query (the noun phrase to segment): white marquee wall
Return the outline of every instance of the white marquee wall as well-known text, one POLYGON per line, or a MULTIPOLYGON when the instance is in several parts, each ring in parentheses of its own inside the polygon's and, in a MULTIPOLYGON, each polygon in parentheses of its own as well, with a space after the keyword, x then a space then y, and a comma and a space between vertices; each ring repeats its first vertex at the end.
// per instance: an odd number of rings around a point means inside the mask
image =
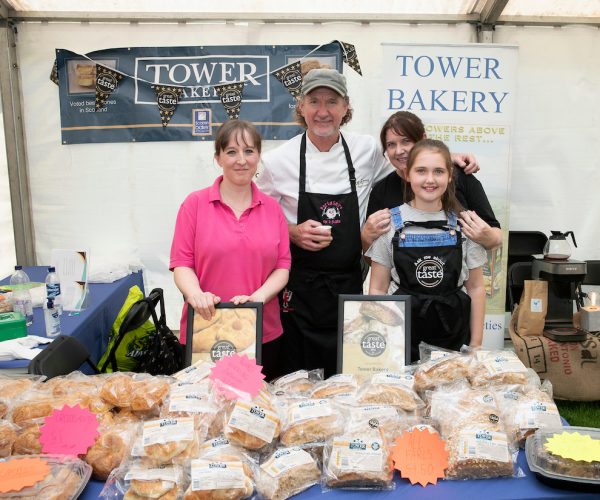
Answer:
MULTIPOLYGON (((377 103, 372 91, 379 88, 381 73, 381 42, 464 43, 477 41, 471 25, 372 25, 329 23, 318 25, 259 24, 241 25, 168 25, 46 24, 32 23, 19 25, 18 50, 22 75, 25 124, 38 263, 48 262, 52 248, 90 248, 93 264, 121 261, 145 266, 146 290, 159 286, 165 289, 170 326, 177 327, 181 300, 167 267, 174 220, 180 203, 188 192, 207 186, 219 172, 212 160, 212 143, 181 142, 118 144, 61 145, 57 87, 47 80, 56 47, 81 53, 112 47, 141 46, 244 44, 321 44, 337 38, 355 44, 365 77, 347 70, 352 102, 356 110, 350 129, 377 135, 379 126, 377 103)), ((598 234, 592 214, 599 214, 600 168, 593 151, 599 137, 597 89, 600 69, 593 61, 600 47, 599 30, 580 26, 559 29, 497 27, 494 42, 520 45, 517 121, 514 139, 510 230, 574 230, 580 246, 574 258, 600 258, 598 234)), ((267 141, 265 150, 275 146, 276 141, 267 141)), ((484 164, 480 179, 486 181, 484 164)))

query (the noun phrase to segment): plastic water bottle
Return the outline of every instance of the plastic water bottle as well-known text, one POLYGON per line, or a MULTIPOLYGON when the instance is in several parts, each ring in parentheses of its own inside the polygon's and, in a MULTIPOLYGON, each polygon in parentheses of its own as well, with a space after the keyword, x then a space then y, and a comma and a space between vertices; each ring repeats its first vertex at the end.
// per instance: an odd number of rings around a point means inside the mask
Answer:
POLYGON ((13 311, 22 313, 26 321, 26 325, 29 326, 33 323, 33 309, 31 295, 28 287, 27 287, 30 282, 29 276, 22 270, 22 266, 17 265, 13 274, 10 279, 10 285, 14 287, 12 291, 13 311))
POLYGON ((54 303, 52 298, 48 298, 47 301, 46 308, 44 309, 44 313, 46 336, 49 338, 53 338, 61 334, 60 318, 60 314, 54 303))
POLYGON ((59 314, 62 314, 62 302, 61 289, 59 277, 55 270, 55 267, 51 266, 48 269, 48 273, 45 280, 46 286, 46 295, 48 299, 52 298, 54 303, 54 307, 59 311, 59 314))

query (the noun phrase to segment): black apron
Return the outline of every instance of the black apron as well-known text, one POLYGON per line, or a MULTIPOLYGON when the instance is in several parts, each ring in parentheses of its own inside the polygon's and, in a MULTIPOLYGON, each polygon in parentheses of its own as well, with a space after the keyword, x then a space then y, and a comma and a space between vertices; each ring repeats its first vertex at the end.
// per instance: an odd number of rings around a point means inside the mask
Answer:
POLYGON ((336 195, 306 192, 306 133, 302 136, 300 151, 299 191, 297 218, 298 224, 311 219, 331 226, 332 242, 328 247, 315 252, 305 250, 291 243, 292 264, 288 284, 279 297, 284 335, 284 357, 286 374, 301 369, 324 368, 326 377, 337 372, 338 294, 362 294, 360 222, 359 208, 356 186, 355 172, 348 147, 343 137, 341 139, 346 159, 351 189, 350 193, 336 195))
POLYGON ((419 360, 419 351, 418 346, 421 341, 440 347, 458 351, 463 344, 468 344, 470 339, 470 298, 458 285, 462 267, 462 238, 454 217, 449 221, 411 222, 402 222, 398 206, 392 212, 392 217, 396 231, 392 240, 394 265, 400 281, 396 295, 404 294, 411 296, 411 362, 419 360), (413 234, 405 234, 405 228, 412 225, 429 228, 443 229, 445 233, 413 234))

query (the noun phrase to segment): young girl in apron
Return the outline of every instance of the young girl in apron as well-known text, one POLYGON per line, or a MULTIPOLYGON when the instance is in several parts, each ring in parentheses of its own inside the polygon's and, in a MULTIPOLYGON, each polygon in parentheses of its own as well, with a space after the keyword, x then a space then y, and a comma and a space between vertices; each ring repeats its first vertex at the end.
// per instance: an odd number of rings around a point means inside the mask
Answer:
POLYGON ((421 341, 440 347, 457 350, 463 345, 480 346, 482 338, 485 308, 485 290, 483 282, 482 266, 486 261, 486 252, 481 246, 463 237, 455 215, 462 210, 455 196, 452 172, 453 167, 448 148, 440 141, 426 139, 417 143, 409 153, 407 164, 406 203, 391 210, 392 220, 390 231, 376 240, 367 253, 372 260, 369 294, 376 295, 391 293, 411 296, 411 358, 413 362, 419 359, 418 345, 421 341))

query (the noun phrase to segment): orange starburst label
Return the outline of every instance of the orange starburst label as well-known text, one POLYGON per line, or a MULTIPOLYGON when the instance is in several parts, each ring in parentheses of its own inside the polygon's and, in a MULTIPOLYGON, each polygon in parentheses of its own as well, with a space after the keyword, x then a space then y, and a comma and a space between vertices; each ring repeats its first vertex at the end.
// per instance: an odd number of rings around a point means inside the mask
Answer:
POLYGON ((0 463, 0 493, 5 493, 13 491, 19 491, 25 488, 30 487, 42 480, 49 474, 50 470, 47 461, 39 458, 33 458, 25 457, 23 458, 10 458, 0 463))
POLYGON ((444 477, 444 472, 448 465, 448 452, 445 447, 445 442, 437 432, 433 432, 426 428, 406 431, 395 439, 395 443, 392 449, 391 456, 395 469, 399 470, 402 477, 410 480, 411 484, 418 483, 425 487, 428 483, 437 484, 437 480, 444 477))

